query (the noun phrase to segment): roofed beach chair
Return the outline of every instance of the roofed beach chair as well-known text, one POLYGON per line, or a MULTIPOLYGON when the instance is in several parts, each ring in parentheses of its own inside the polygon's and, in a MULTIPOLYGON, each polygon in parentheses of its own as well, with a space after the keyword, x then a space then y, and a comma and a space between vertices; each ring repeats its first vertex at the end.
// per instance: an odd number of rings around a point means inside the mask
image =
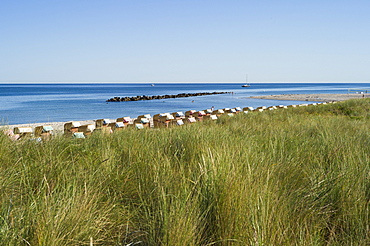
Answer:
POLYGON ((7 136, 12 140, 14 141, 19 139, 20 135, 18 134, 14 134, 13 130, 11 129, 6 129, 8 130, 3 130, 3 133, 7 136))
POLYGON ((214 110, 212 113, 212 115, 217 115, 215 116, 219 117, 226 112, 222 109, 216 109, 218 110, 214 110))
POLYGON ((122 122, 115 122, 114 128, 113 126, 112 128, 113 132, 123 130, 121 129, 125 129, 126 125, 122 122))
POLYGON ((185 112, 185 117, 191 117, 194 112, 195 114, 196 110, 190 110, 185 112))
POLYGON ((199 121, 202 121, 204 116, 207 114, 203 111, 198 111, 196 112, 195 112, 191 115, 194 117, 199 121))
POLYGON ((138 118, 134 120, 134 124, 140 124, 144 127, 149 128, 150 126, 150 118, 138 118))
POLYGON ((234 108, 236 112, 237 113, 243 112, 241 111, 243 110, 239 107, 236 107, 234 108))
POLYGON ((95 121, 95 124, 96 128, 104 127, 108 127, 109 124, 112 123, 110 119, 99 119, 95 121))
POLYGON ((217 115, 207 115, 203 117, 203 120, 217 120, 218 119, 217 115))
POLYGON ((80 126, 81 126, 80 122, 72 121, 73 122, 68 122, 64 124, 64 134, 66 135, 70 135, 70 137, 73 133, 78 132, 80 126))
POLYGON ((120 117, 122 118, 118 118, 117 117, 116 122, 121 122, 126 126, 133 123, 131 118, 129 117, 120 117))
POLYGON ((188 117, 185 119, 185 123, 189 123, 190 124, 198 122, 197 121, 195 117, 188 117))
POLYGON ((180 119, 184 119, 185 118, 185 114, 182 112, 175 112, 171 114, 175 117, 173 118, 180 119))
POLYGON ((33 130, 32 132, 32 127, 15 127, 13 130, 14 134, 18 134, 19 136, 18 140, 19 139, 26 138, 30 138, 32 136, 33 130))
POLYGON ((202 110, 204 111, 206 115, 211 115, 213 111, 214 110, 208 109, 204 109, 206 110, 202 110))
POLYGON ((144 125, 140 123, 134 123, 136 129, 140 130, 144 129, 144 125))
POLYGON ((37 126, 34 131, 34 133, 35 137, 39 137, 44 141, 45 141, 49 140, 53 133, 53 127, 49 125, 44 125, 46 126, 37 126))
MULTIPOLYGON (((82 132, 86 138, 87 137, 90 136, 94 131, 96 128, 96 126, 93 124, 85 124, 87 125, 83 125, 79 127, 79 132, 82 132)), ((111 129, 107 127, 106 127, 105 128, 109 130, 111 129)), ((101 130, 101 128, 97 128, 97 129, 101 130)))
POLYGON ((80 139, 84 139, 85 137, 84 133, 82 132, 74 132, 72 135, 73 138, 80 139))

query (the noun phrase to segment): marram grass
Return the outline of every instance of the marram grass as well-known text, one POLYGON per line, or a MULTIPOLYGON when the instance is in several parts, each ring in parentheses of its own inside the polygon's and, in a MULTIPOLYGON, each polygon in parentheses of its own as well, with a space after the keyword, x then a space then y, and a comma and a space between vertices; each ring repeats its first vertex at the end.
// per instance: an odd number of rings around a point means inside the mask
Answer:
POLYGON ((4 136, 0 135, 0 245, 370 245, 370 100, 349 100, 336 104, 284 109, 259 113, 239 114, 234 117, 168 129, 127 130, 108 135, 96 134, 87 139, 69 139, 58 137, 41 144, 28 141, 13 142, 4 136))

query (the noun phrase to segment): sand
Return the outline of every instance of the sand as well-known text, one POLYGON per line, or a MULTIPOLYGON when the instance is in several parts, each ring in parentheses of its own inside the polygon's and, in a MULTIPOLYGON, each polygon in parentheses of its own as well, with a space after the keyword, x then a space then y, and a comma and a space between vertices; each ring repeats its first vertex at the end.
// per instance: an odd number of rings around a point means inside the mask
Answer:
POLYGON ((281 100, 306 101, 310 101, 327 102, 343 101, 346 100, 366 97, 366 98, 370 97, 370 94, 280 94, 282 95, 278 95, 256 96, 252 96, 249 98, 260 99, 281 100))
MULTIPOLYGON (((363 98, 369 98, 370 94, 282 94, 280 95, 256 96, 252 96, 249 98, 259 99, 282 100, 305 101, 331 102, 337 101, 341 101, 358 98, 358 99, 363 98)), ((45 125, 51 125, 56 133, 62 133, 65 122, 51 122, 47 123, 43 123, 23 124, 4 126, 1 128, 6 129, 12 129, 15 127, 30 127, 34 128, 38 126, 45 125)), ((90 124, 95 124, 95 120, 89 120, 85 121, 79 121, 81 125, 90 124)), ((114 121, 116 120, 111 120, 114 121)))

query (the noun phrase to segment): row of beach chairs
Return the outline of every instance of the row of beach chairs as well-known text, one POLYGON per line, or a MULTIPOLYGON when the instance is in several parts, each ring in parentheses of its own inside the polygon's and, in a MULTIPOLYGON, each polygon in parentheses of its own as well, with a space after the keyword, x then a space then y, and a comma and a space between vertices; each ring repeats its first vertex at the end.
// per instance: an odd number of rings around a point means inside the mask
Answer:
POLYGON ((53 127, 49 125, 44 125, 42 126, 37 126, 33 131, 32 127, 16 127, 12 130, 13 129, 8 129, 3 131, 5 135, 6 135, 13 140, 29 139, 33 139, 39 141, 46 141, 50 139, 50 138, 53 134, 53 127))
MULTIPOLYGON (((190 110, 185 112, 163 113, 157 114, 152 117, 150 114, 141 115, 134 119, 127 117, 122 117, 115 120, 105 119, 101 119, 95 120, 95 124, 87 124, 83 125, 77 121, 68 122, 64 124, 64 135, 76 138, 84 138, 88 137, 95 132, 99 131, 107 134, 122 130, 126 128, 135 128, 139 130, 146 128, 166 128, 176 126, 181 126, 187 124, 192 124, 200 121, 209 120, 216 120, 223 115, 232 116, 239 113, 260 112, 285 108, 306 106, 313 105, 326 104, 325 102, 323 103, 318 103, 294 105, 285 106, 283 105, 267 107, 263 106, 255 108, 251 107, 239 108, 241 107, 219 109, 215 110, 209 109, 197 111, 195 110, 190 110)), ((33 131, 32 127, 16 127, 12 130, 4 130, 4 133, 9 136, 12 140, 29 139, 35 139, 39 141, 48 141, 53 134, 53 127, 49 125, 44 125, 42 126, 37 126, 33 131)))

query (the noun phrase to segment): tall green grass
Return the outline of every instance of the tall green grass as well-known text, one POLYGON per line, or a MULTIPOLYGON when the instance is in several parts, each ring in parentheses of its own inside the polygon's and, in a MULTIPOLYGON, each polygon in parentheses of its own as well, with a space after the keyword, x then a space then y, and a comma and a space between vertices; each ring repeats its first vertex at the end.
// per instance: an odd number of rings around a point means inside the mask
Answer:
POLYGON ((6 136, 0 136, 0 244, 5 245, 229 245, 370 245, 370 131, 370 100, 353 100, 335 104, 294 108, 238 115, 171 129, 146 129, 139 131, 129 129, 109 135, 95 134, 87 139, 70 139, 58 137, 44 143, 36 143, 29 141, 11 142, 6 136))

